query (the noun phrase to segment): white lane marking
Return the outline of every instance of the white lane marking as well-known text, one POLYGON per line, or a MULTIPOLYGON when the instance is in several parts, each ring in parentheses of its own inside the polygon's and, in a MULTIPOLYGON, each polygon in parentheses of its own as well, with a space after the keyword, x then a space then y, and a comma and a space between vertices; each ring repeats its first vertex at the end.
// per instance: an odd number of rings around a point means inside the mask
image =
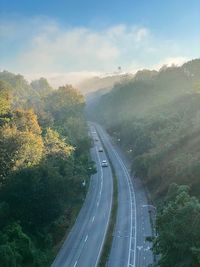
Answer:
MULTIPOLYGON (((112 150, 115 155, 115 156, 118 160, 121 166, 124 170, 126 178, 127 178, 127 182, 129 190, 130 197, 131 203, 130 201, 131 209, 131 230, 129 246, 129 253, 128 262, 127 266, 130 266, 131 247, 131 241, 133 229, 132 224, 132 209, 133 211, 132 204, 132 197, 131 190, 133 193, 134 203, 135 227, 136 230, 133 232, 135 232, 134 253, 134 264, 133 266, 135 267, 136 261, 136 239, 137 233, 136 235, 137 225, 137 220, 136 201, 135 191, 129 174, 126 167, 121 159, 118 154, 113 147, 112 143, 110 141, 109 143, 112 150), (130 185, 131 183, 131 187, 130 185)), ((104 132, 103 132, 100 127, 101 134, 105 136, 104 132)))
POLYGON ((84 242, 86 242, 88 238, 88 234, 85 238, 84 242))
MULTIPOLYGON (((101 169, 101 190, 102 192, 102 188, 103 184, 102 185, 103 178, 103 174, 102 167, 99 168, 101 169)), ((101 167, 101 164, 97 149, 97 148, 95 145, 96 153, 98 158, 99 164, 101 167)), ((85 244, 88 239, 88 234, 85 238, 84 242, 85 244)), ((77 267, 76 266, 78 262, 79 261, 76 261, 73 267, 77 267)), ((92 223, 94 220, 95 216, 93 216, 92 223)), ((99 204, 99 199, 97 204, 98 206, 99 204)), ((83 246, 81 252, 82 254, 82 252, 84 245, 83 246)), ((78 258, 79 260, 81 253, 78 258)))
POLYGON ((97 208, 99 205, 99 200, 97 203, 97 208))
MULTIPOLYGON (((130 199, 132 200, 131 188, 130 184, 130 182, 132 186, 132 184, 130 176, 123 162, 120 158, 117 152, 113 149, 113 151, 121 164, 126 174, 127 182, 129 189, 130 199)), ((133 266, 135 267, 136 261, 136 234, 137 226, 136 211, 136 201, 134 189, 132 191, 133 192, 134 202, 135 225, 135 229, 136 229, 134 232, 135 232, 135 236, 134 238, 135 242, 134 247, 134 262, 133 266)), ((131 200, 131 231, 129 247, 129 257, 127 266, 131 265, 130 264, 131 250, 131 239, 133 235, 133 227, 132 222, 133 224, 133 208, 132 206, 133 204, 131 200)))
MULTIPOLYGON (((105 240, 106 234, 107 232, 110 219, 110 217, 112 205, 113 198, 111 198, 109 209, 109 214, 108 219, 106 224, 106 228, 105 229, 103 238, 100 248, 99 253, 96 260, 95 267, 99 266, 98 265, 99 260, 102 250, 105 240)), ((103 171, 102 167, 100 168, 101 170, 101 189, 103 186, 103 171)), ((96 149, 98 158, 100 166, 101 166, 101 162, 100 159, 99 154, 97 150, 97 147, 96 149)), ((112 189, 111 196, 113 193, 113 187, 112 189)))

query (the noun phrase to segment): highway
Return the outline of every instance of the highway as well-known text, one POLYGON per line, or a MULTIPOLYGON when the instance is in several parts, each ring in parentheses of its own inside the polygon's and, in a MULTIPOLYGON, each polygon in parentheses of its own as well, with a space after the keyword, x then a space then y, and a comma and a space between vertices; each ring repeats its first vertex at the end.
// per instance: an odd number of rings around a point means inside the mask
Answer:
POLYGON ((150 251, 151 244, 146 241, 146 237, 152 235, 149 214, 148 210, 149 208, 145 191, 139 179, 130 176, 130 167, 128 161, 118 147, 111 140, 111 139, 101 126, 95 124, 98 133, 103 143, 106 148, 118 179, 118 207, 117 218, 109 260, 106 267, 146 267, 153 263, 153 256, 151 250, 150 251))
POLYGON ((106 267, 147 267, 153 263, 153 256, 151 250, 151 244, 146 241, 146 237, 152 235, 151 225, 150 224, 148 203, 145 191, 139 179, 130 175, 130 169, 129 162, 117 145, 113 143, 110 137, 103 128, 99 125, 92 123, 90 126, 90 134, 94 141, 94 146, 91 150, 92 159, 96 162, 97 173, 91 177, 90 186, 84 204, 70 233, 65 241, 52 266, 53 267, 97 267, 99 261, 108 227, 112 203, 113 185, 113 179, 110 166, 102 168, 101 164, 102 160, 108 160, 105 151, 99 153, 99 148, 104 145, 115 170, 118 181, 118 204, 117 219, 113 236, 113 241, 110 255, 106 267))
POLYGON ((99 261, 109 223, 112 204, 113 186, 113 179, 110 166, 106 167, 102 167, 101 164, 102 160, 108 160, 104 151, 99 153, 99 149, 102 145, 97 134, 94 126, 90 126, 90 134, 94 141, 94 146, 91 150, 92 159, 96 162, 97 173, 91 177, 89 188, 84 204, 70 233, 64 243, 53 263, 51 267, 94 267, 98 266, 99 261))

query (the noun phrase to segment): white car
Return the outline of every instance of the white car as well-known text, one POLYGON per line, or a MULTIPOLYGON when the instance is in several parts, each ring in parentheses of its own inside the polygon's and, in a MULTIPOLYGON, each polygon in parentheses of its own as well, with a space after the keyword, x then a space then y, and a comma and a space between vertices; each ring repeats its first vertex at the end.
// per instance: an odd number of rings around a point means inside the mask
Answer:
POLYGON ((108 167, 108 164, 106 160, 103 160, 101 164, 102 167, 108 167))

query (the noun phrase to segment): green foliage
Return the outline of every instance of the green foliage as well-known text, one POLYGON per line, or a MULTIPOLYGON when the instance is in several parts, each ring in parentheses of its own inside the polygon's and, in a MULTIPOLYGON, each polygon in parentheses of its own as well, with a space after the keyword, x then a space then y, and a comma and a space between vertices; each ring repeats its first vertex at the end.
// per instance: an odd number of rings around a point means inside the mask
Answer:
POLYGON ((34 90, 35 92, 36 90, 37 94, 39 94, 40 97, 44 97, 51 93, 53 90, 53 88, 49 85, 48 81, 44 78, 40 78, 39 80, 35 80, 31 82, 31 86, 34 90))
POLYGON ((40 135, 42 131, 38 123, 37 117, 34 112, 33 110, 22 110, 18 109, 13 112, 13 119, 12 124, 15 125, 18 130, 22 132, 31 132, 36 135, 40 135))
POLYGON ((10 110, 11 105, 10 100, 10 87, 7 83, 0 80, 0 116, 7 114, 10 110))
POLYGON ((196 267, 200 266, 200 205, 199 201, 200 189, 200 182, 199 178, 200 168, 199 164, 200 160, 200 95, 198 90, 200 82, 200 59, 185 63, 182 67, 164 67, 158 72, 153 72, 143 71, 136 74, 135 78, 128 82, 116 85, 110 93, 104 95, 100 100, 96 107, 90 110, 93 118, 97 119, 106 126, 113 137, 121 146, 126 152, 132 162, 132 170, 136 175, 140 177, 151 193, 152 199, 158 203, 162 203, 159 208, 156 225, 158 235, 154 242, 154 252, 158 254, 159 261, 157 266, 164 267, 196 267), (192 197, 189 194, 189 187, 191 191, 192 197))
POLYGON ((10 86, 12 97, 12 106, 16 108, 17 107, 24 107, 27 105, 27 101, 29 101, 37 96, 35 92, 22 75, 16 75, 7 71, 2 71, 4 72, 0 72, 0 80, 6 82, 10 86))
POLYGON ((7 124, 0 128, 0 173, 1 179, 5 179, 5 178, 9 173, 11 171, 17 170, 17 169, 35 165, 38 164, 43 156, 43 141, 41 136, 35 134, 29 130, 21 131, 18 130, 15 125, 11 126, 7 124))
POLYGON ((75 115, 77 114, 81 114, 83 110, 84 103, 84 99, 82 95, 71 86, 65 86, 59 88, 59 89, 55 91, 47 97, 46 103, 47 109, 50 113, 51 112, 55 119, 60 121, 66 119, 66 117, 70 117, 75 115))
POLYGON ((0 128, 0 259, 0 266, 5 267, 45 267, 50 266, 53 256, 53 247, 57 246, 65 232, 72 224, 86 194, 89 177, 95 170, 89 156, 90 143, 87 134, 86 122, 83 115, 84 99, 77 91, 70 86, 65 86, 53 91, 46 80, 42 78, 29 84, 24 79, 21 75, 17 75, 7 72, 0 72, 0 117, 1 121, 0 128), (83 187, 82 182, 85 181, 87 186, 83 187))
POLYGON ((58 132, 49 128, 48 128, 45 135, 44 139, 46 151, 47 156, 50 157, 50 156, 55 157, 63 158, 64 159, 70 156, 72 153, 74 149, 72 146, 66 144, 65 140, 60 137, 58 132))
POLYGON ((163 209, 158 213, 157 218, 156 227, 157 225, 158 236, 154 242, 154 251, 161 256, 158 265, 161 267, 166 267, 170 266, 179 267, 198 267, 200 263, 199 259, 200 243, 200 203, 198 199, 194 197, 190 197, 188 191, 188 187, 174 185, 167 196, 167 200, 163 209))
POLYGON ((0 245, 1 261, 2 266, 34 266, 34 260, 33 253, 34 255, 33 245, 30 239, 27 235, 23 233, 21 227, 16 223, 13 224, 8 226, 4 228, 1 234, 0 241, 1 247, 0 245))
POLYGON ((103 96, 97 106, 91 112, 100 122, 104 123, 110 132, 116 140, 120 140, 120 144, 127 152, 132 161, 132 168, 136 173, 150 189, 153 198, 157 199, 164 196, 167 191, 170 184, 174 182, 178 184, 189 184, 194 195, 200 195, 198 174, 199 168, 200 152, 198 148, 200 143, 199 135, 200 131, 199 117, 200 111, 200 96, 196 89, 197 84, 200 84, 200 73, 198 68, 200 60, 195 60, 185 64, 181 67, 162 68, 159 72, 154 72, 142 71, 136 74, 135 78, 130 81, 116 85, 110 93, 103 96))
POLYGON ((61 87, 48 96, 45 101, 45 108, 46 112, 50 113, 53 118, 54 122, 54 126, 63 136, 67 137, 71 144, 77 146, 79 142, 83 139, 87 140, 87 129, 84 116, 84 108, 85 104, 83 96, 76 90, 72 86, 68 86, 61 87))

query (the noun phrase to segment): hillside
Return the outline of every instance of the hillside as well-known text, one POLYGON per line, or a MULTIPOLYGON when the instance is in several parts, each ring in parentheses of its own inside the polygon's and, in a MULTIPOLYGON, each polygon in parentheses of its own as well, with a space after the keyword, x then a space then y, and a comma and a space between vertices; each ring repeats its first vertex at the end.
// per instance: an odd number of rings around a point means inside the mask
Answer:
POLYGON ((112 74, 114 75, 109 75, 102 77, 93 77, 85 80, 79 84, 77 86, 78 88, 84 95, 88 96, 93 93, 100 90, 103 91, 107 92, 111 90, 115 84, 132 78, 134 76, 131 74, 112 74))
POLYGON ((178 184, 186 184, 190 186, 193 194, 200 195, 199 163, 200 157, 200 140, 199 136, 200 130, 200 95, 199 91, 200 87, 200 60, 196 59, 186 63, 180 67, 164 67, 158 72, 153 72, 151 76, 148 71, 140 72, 130 81, 124 82, 115 86, 112 91, 102 96, 95 106, 90 106, 90 114, 93 114, 92 118, 103 123, 112 135, 115 140, 119 140, 120 144, 129 155, 132 161, 132 167, 134 171, 143 181, 148 187, 152 194, 152 199, 159 199, 165 196, 170 184, 174 182, 178 184))
POLYGON ((50 266, 53 259, 63 237, 73 224, 85 197, 90 175, 94 170, 89 154, 90 142, 87 135, 87 127, 84 115, 85 100, 83 96, 71 86, 66 85, 56 90, 52 89, 44 78, 35 81, 30 84, 21 75, 17 75, 7 72, 0 72, 0 256, 1 260, 0 266, 41 267, 50 266), (84 180, 86 186, 81 186, 84 180))

